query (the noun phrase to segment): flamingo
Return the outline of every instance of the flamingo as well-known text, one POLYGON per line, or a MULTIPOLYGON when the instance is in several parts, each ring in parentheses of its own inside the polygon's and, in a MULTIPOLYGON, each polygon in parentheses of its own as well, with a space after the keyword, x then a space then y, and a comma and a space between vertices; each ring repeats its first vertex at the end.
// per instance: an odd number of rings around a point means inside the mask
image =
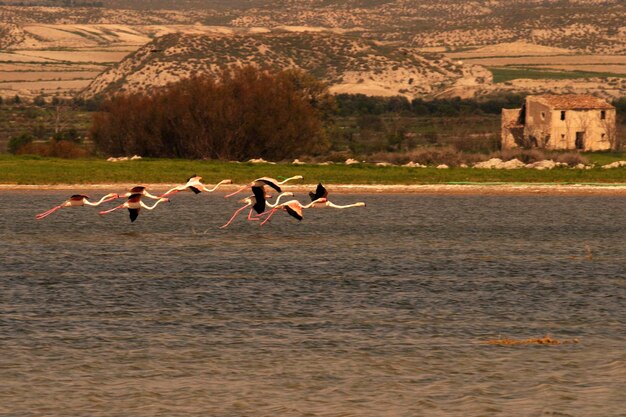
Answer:
POLYGON ((162 197, 158 196, 152 194, 148 192, 146 187, 144 186, 136 186, 132 188, 127 192, 119 196, 118 198, 128 198, 132 196, 132 195, 139 194, 146 197, 157 200, 161 198, 162 197))
POLYGON ((312 201, 312 208, 326 208, 324 207, 339 209, 343 209, 355 207, 365 207, 367 203, 359 202, 347 205, 338 205, 333 203, 327 200, 328 192, 324 186, 320 182, 317 186, 315 193, 309 191, 309 195, 312 201))
POLYGON ((139 214, 140 209, 144 208, 148 210, 153 210, 159 203, 163 202, 167 202, 171 201, 167 198, 161 198, 155 202, 153 206, 149 206, 142 202, 141 199, 143 195, 139 193, 137 193, 129 196, 126 202, 118 206, 108 210, 99 212, 100 215, 104 215, 119 209, 126 208, 128 209, 131 222, 134 222, 137 218, 139 214))
POLYGON ((35 216, 38 221, 48 216, 54 212, 62 208, 69 207, 78 207, 87 205, 90 206, 98 206, 103 203, 119 198, 118 194, 114 193, 110 193, 102 197, 99 201, 95 202, 89 202, 89 196, 80 194, 73 195, 67 200, 61 204, 35 216))
POLYGON ((185 184, 177 186, 169 190, 160 197, 166 197, 172 194, 184 191, 191 191, 196 194, 198 194, 203 191, 208 192, 212 192, 216 190, 219 186, 226 184, 231 184, 233 180, 227 179, 223 180, 218 183, 212 188, 207 188, 206 185, 201 182, 202 177, 195 175, 190 177, 185 184))
POLYGON ((232 193, 225 196, 225 198, 230 197, 248 188, 257 187, 262 187, 264 191, 265 184, 266 185, 274 189, 279 193, 283 192, 279 185, 282 185, 289 181, 299 179, 303 179, 302 175, 295 175, 297 176, 290 177, 280 182, 273 178, 268 177, 264 177, 258 178, 249 184, 242 187, 236 191, 232 193))
POLYGON ((305 209, 310 208, 320 200, 316 200, 306 205, 304 205, 297 200, 290 200, 286 202, 276 205, 270 210, 261 215, 267 215, 267 218, 259 225, 263 226, 266 222, 267 223, 276 211, 283 210, 293 217, 300 221, 303 219, 303 214, 302 210, 305 209))
POLYGON ((249 207, 251 207, 247 220, 258 220, 258 218, 252 218, 252 212, 255 211, 259 214, 263 214, 267 205, 272 208, 279 204, 280 199, 284 196, 293 196, 293 192, 285 192, 278 195, 274 203, 267 202, 266 199, 270 196, 266 196, 262 187, 252 187, 254 194, 239 201, 246 204, 238 209, 232 216, 227 223, 219 228, 226 228, 237 216, 240 212, 249 207))

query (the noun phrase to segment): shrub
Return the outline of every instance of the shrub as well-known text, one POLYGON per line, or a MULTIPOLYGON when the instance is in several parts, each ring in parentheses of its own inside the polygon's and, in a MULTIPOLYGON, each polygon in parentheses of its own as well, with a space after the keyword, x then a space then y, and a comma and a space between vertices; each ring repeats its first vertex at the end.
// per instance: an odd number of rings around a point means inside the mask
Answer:
POLYGON ((451 138, 449 142, 456 150, 463 152, 491 152, 499 149, 501 141, 497 134, 485 133, 487 134, 481 134, 469 135, 462 137, 451 138))
POLYGON ((457 166, 464 162, 463 155, 452 147, 444 147, 440 148, 423 148, 408 153, 408 160, 425 165, 434 165, 445 164, 451 167, 457 166))
POLYGON ((91 132, 92 139, 100 151, 113 155, 139 154, 144 156, 222 159, 227 160, 244 160, 258 157, 268 160, 281 160, 326 151, 329 145, 323 128, 321 111, 316 108, 317 103, 326 101, 326 89, 314 84, 310 77, 291 70, 272 75, 252 67, 246 67, 224 72, 219 81, 206 77, 198 77, 178 82, 150 96, 144 94, 122 95, 114 97, 103 104, 102 111, 96 114, 91 132))
POLYGON ((22 155, 35 155, 47 157, 54 157, 70 159, 81 158, 88 156, 90 152, 86 149, 80 146, 75 143, 63 140, 59 141, 53 140, 47 143, 29 143, 23 146, 18 150, 17 154, 22 155))
POLYGON ((40 95, 36 97, 35 97, 33 101, 33 104, 37 106, 42 107, 46 105, 46 101, 44 97, 40 95))
POLYGON ((570 166, 574 166, 580 164, 588 164, 588 160, 578 152, 568 152, 564 153, 558 153, 551 158, 557 162, 566 163, 570 166))
POLYGON ((8 144, 7 149, 9 153, 15 154, 24 146, 32 142, 34 138, 33 136, 27 133, 22 133, 21 135, 10 138, 8 144))

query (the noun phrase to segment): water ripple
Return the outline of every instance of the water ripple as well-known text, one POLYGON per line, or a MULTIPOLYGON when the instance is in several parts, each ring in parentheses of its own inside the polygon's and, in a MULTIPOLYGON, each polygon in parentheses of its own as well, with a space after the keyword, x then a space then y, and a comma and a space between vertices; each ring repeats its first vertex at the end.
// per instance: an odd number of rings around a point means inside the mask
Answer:
POLYGON ((241 220, 225 230, 217 229, 230 215, 234 204, 218 195, 181 196, 175 205, 143 214, 131 225, 126 215, 99 217, 90 208, 61 210, 40 223, 32 219, 34 213, 65 198, 60 192, 4 193, 0 200, 1 268, 0 275, 0 415, 15 416, 209 416, 478 416, 623 416, 626 387, 626 346, 623 333, 626 322, 626 254, 621 250, 626 228, 623 218, 624 197, 452 196, 336 196, 337 202, 368 201, 365 220, 362 211, 313 211, 299 224, 279 214, 264 228, 241 220), (527 339, 547 335, 580 343, 556 346, 491 346, 482 342, 497 338, 527 339))

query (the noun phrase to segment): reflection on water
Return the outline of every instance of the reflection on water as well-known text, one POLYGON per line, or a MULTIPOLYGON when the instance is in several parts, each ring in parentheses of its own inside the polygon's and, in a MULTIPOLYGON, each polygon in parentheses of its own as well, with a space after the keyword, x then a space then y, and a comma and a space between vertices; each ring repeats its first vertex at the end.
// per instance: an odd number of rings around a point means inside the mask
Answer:
POLYGON ((337 204, 365 200, 369 207, 350 210, 309 210, 301 224, 280 212, 263 229, 241 218, 226 230, 219 229, 238 204, 219 195, 176 195, 171 203, 143 213, 133 225, 124 211, 100 217, 89 207, 61 210, 43 221, 35 221, 33 215, 61 202, 68 192, 3 192, 0 201, 0 260, 0 415, 174 416, 178 415, 271 416, 471 416, 506 415, 623 416, 626 379, 624 330, 626 322, 626 254, 623 250, 626 227, 623 197, 335 195, 337 204), (580 344, 556 346, 491 346, 480 343, 489 339, 542 337, 546 332, 559 339, 580 339, 580 344))

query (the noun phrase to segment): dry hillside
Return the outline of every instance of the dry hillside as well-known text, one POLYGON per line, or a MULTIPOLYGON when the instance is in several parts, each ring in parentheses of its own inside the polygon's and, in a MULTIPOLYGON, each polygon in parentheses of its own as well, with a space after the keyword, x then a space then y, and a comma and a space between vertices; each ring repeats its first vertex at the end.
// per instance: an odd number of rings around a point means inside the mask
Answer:
POLYGON ((475 67, 480 65, 493 71, 498 89, 526 90, 529 85, 515 82, 503 85, 511 79, 534 79, 533 90, 549 85, 543 79, 554 79, 553 90, 594 92, 610 86, 609 96, 623 95, 621 76, 626 73, 626 10, 623 0, 505 0, 207 0, 0 0, 0 96, 71 95, 87 86, 97 71, 109 70, 91 85, 88 92, 110 90, 117 86, 134 89, 142 85, 161 85, 197 69, 214 72, 217 65, 250 62, 266 67, 301 67, 321 76, 333 85, 333 90, 387 95, 397 93, 413 96, 470 96, 496 86, 485 82, 490 77, 475 67), (148 54, 144 51, 175 38, 193 52, 190 56, 169 47, 168 55, 148 54), (351 44, 371 50, 370 58, 353 53, 351 44), (563 79, 596 78, 595 82, 584 84, 563 79), (410 60, 393 52, 400 50, 410 51, 410 60), (111 68, 134 51, 138 51, 119 66, 111 68), (220 50, 222 57, 210 50, 214 46, 220 50), (115 82, 114 87, 105 87, 109 80, 115 82), (269 58, 258 52, 267 49, 269 58), (448 60, 432 53, 444 53, 448 60), (35 6, 14 6, 19 3, 35 6))
POLYGON ((165 85, 170 82, 199 73, 217 75, 223 67, 251 64, 266 69, 300 68, 329 83, 332 91, 382 95, 431 96, 457 84, 482 84, 490 82, 490 73, 480 67, 459 65, 448 59, 440 57, 432 59, 407 48, 398 48, 378 45, 372 42, 325 32, 275 32, 266 34, 230 35, 195 35, 171 34, 156 39, 95 79, 83 93, 85 97, 116 91, 137 91, 165 85))

